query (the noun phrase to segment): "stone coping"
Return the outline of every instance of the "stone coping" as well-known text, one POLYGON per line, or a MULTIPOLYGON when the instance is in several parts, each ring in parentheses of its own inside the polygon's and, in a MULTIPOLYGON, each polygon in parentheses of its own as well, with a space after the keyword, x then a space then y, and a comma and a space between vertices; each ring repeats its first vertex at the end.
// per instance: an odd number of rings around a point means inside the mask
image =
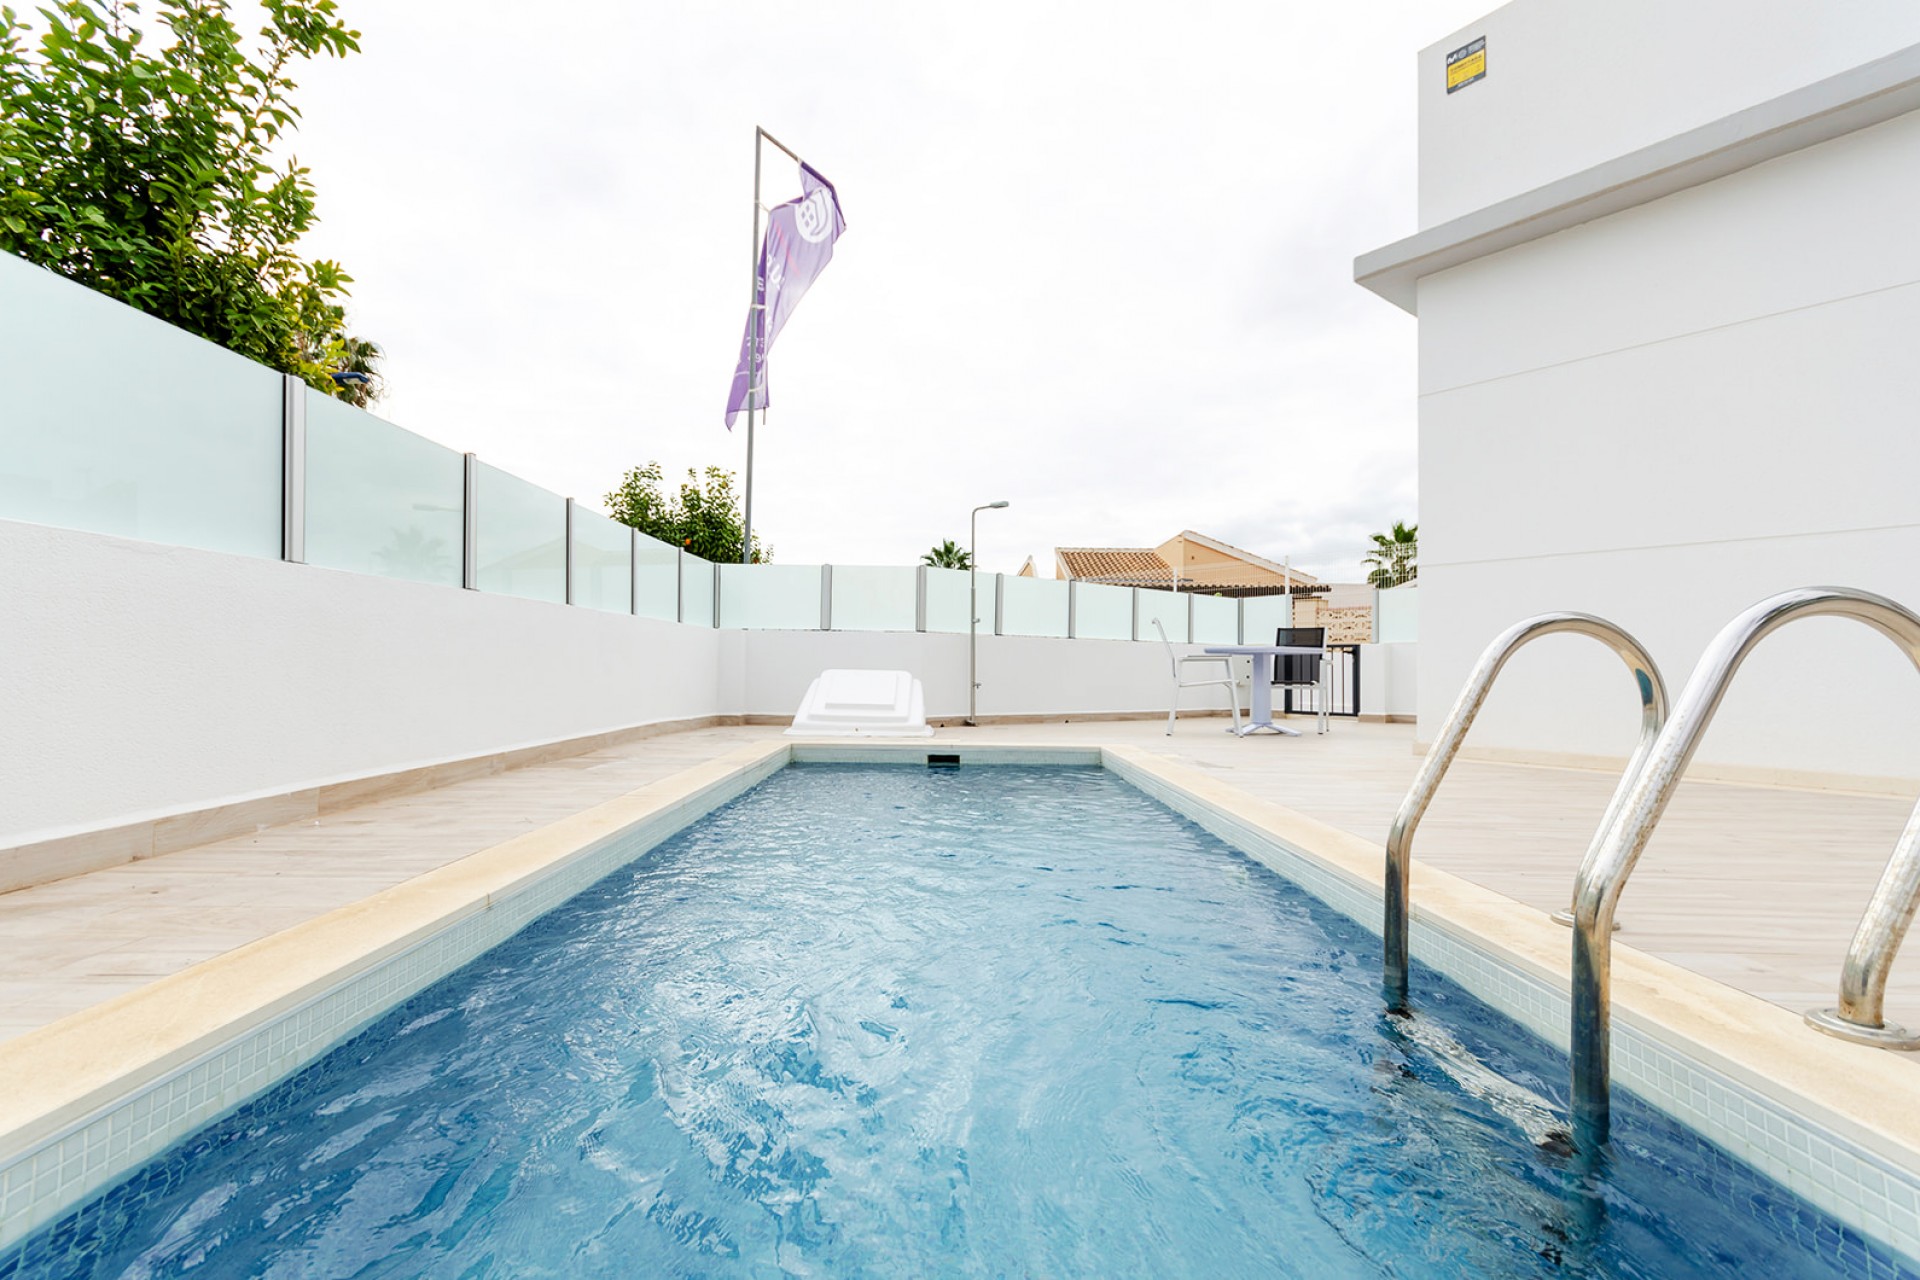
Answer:
POLYGON ((445 760, 284 791, 249 795, 215 804, 173 811, 112 826, 62 832, 0 847, 0 894, 189 848, 268 827, 306 821, 377 800, 409 794, 652 737, 714 726, 743 723, 743 716, 717 715, 653 722, 445 760))

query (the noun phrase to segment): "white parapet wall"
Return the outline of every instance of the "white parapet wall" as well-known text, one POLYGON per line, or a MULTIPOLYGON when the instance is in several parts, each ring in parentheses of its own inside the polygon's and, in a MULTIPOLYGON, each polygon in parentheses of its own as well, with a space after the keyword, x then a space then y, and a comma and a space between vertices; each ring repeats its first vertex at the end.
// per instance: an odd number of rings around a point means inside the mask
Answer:
POLYGON ((579 608, 0 520, 0 703, 6 722, 0 737, 0 846, 634 726, 717 714, 722 644, 716 631, 579 608))
MULTIPOLYGON (((1582 5, 1517 0, 1459 34, 1488 39, 1486 80, 1445 93, 1445 40, 1421 55, 1422 221, 1428 229, 1355 264, 1362 281, 1418 314, 1420 330, 1420 728, 1429 737, 1485 643, 1510 623, 1541 610, 1578 609, 1614 619, 1646 643, 1677 693, 1714 634, 1742 609, 1782 589, 1819 584, 1864 588, 1920 609, 1920 525, 1911 482, 1920 461, 1914 406, 1920 403, 1920 168, 1920 5, 1877 0, 1836 8, 1818 0, 1582 5)), ((1697 774, 1905 791, 1920 777, 1920 675, 1889 642, 1858 624, 1824 619, 1797 623, 1763 642, 1739 674, 1697 756, 1697 774)), ((1523 653, 1507 668, 1468 740, 1468 750, 1526 759, 1625 757, 1635 740, 1637 697, 1620 662, 1590 641, 1558 636, 1523 653)))
MULTIPOLYGON (((315 789, 654 724, 792 716, 813 677, 831 666, 909 670, 925 684, 928 714, 947 719, 966 714, 967 636, 947 633, 712 629, 558 604, 0 520, 0 710, 0 864, 14 849, 225 808, 227 820, 199 838, 290 819, 285 798, 315 789)), ((1164 712, 1171 679, 1162 643, 986 635, 978 638, 981 716, 1053 716, 1164 712)), ((1188 710, 1224 709, 1224 693, 1199 690, 1183 697, 1188 710)), ((19 882, 0 865, 0 890, 19 882)))
MULTIPOLYGON (((978 715, 983 718, 1164 713, 1172 681, 1166 651, 1161 643, 987 635, 978 637, 978 715)), ((739 654, 739 707, 748 716, 791 717, 813 678, 831 666, 906 670, 923 682, 928 717, 949 720, 967 713, 968 636, 942 633, 768 630, 733 633, 728 650, 739 654)), ((1183 694, 1182 709, 1226 711, 1225 691, 1199 690, 1183 694)), ((1179 653, 1197 653, 1200 646, 1176 646, 1179 653)))
POLYGON ((1360 647, 1360 705, 1358 709, 1361 719, 1413 724, 1418 714, 1418 694, 1417 645, 1411 642, 1364 645, 1360 647))

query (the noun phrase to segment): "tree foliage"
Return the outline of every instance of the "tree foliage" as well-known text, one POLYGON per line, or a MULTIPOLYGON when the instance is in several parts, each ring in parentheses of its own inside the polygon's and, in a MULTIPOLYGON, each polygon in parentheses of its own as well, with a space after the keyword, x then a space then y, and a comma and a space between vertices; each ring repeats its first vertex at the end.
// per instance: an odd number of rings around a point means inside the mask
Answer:
POLYGON ((290 69, 319 54, 344 56, 358 49, 357 34, 337 18, 335 0, 259 0, 268 22, 251 42, 233 21, 228 0, 159 0, 156 15, 144 20, 135 0, 57 0, 40 11, 46 29, 37 37, 12 8, 0 7, 0 247, 332 394, 360 402, 377 393, 377 381, 338 383, 331 375, 377 356, 377 348, 348 337, 343 302, 351 278, 334 261, 302 261, 294 246, 315 221, 315 193, 306 168, 272 156, 298 123, 290 69))
POLYGON ((922 563, 931 567, 965 570, 972 568, 972 557, 969 551, 960 547, 950 538, 931 548, 922 558, 922 563))
MULTIPOLYGON (((663 543, 683 548, 712 562, 739 562, 744 522, 734 486, 734 473, 712 465, 704 469, 704 486, 699 472, 690 468, 677 493, 668 493, 660 464, 655 460, 627 472, 619 488, 604 498, 612 517, 663 543)), ((754 536, 752 560, 757 563, 771 563, 773 548, 754 536)))
POLYGON ((1367 580, 1370 585, 1383 589, 1402 585, 1417 579, 1417 526, 1396 522, 1389 533, 1372 534, 1372 547, 1363 561, 1368 568, 1367 580))
POLYGON ((333 369, 333 395, 358 407, 367 408, 384 394, 384 378, 379 365, 385 354, 377 343, 347 336, 340 341, 337 351, 327 362, 333 369))

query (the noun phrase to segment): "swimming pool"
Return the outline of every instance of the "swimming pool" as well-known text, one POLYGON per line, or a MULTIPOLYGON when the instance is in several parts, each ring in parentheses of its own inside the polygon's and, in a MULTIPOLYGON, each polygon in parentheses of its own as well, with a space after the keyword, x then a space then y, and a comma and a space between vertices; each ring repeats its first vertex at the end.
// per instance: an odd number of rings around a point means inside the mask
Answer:
POLYGON ((1741 1275, 1901 1274, 1902 1263, 1629 1097, 1621 1100, 1612 1163, 1592 1174, 1535 1145, 1526 1099, 1562 1103, 1563 1057, 1435 975, 1423 975, 1425 1020, 1413 1031, 1378 1013, 1376 937, 1101 769, 818 766, 787 769, 400 1007, 326 1058, 225 1118, 7 1256, 0 1274, 708 1274, 1741 1275), (1501 1087, 1463 1088, 1451 1036, 1501 1087))

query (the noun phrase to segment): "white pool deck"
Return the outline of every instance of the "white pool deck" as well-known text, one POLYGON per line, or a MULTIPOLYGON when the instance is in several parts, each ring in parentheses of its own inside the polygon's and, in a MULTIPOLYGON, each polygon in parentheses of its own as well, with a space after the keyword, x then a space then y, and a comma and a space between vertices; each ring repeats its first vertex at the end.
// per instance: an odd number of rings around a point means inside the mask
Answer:
MULTIPOLYGON (((0 1040, 5 1040, 721 754, 742 743, 778 738, 780 727, 738 726, 667 734, 338 811, 313 822, 272 828, 0 896, 0 1040)), ((1694 781, 1683 784, 1622 901, 1619 941, 1794 1010, 1831 1002, 1847 940, 1911 808, 1910 800, 1874 795, 1694 781)), ((1160 720, 1001 725, 944 729, 927 742, 1122 743, 1174 758, 1255 795, 1380 843, 1416 766, 1413 727, 1335 721, 1332 734, 1316 736, 1303 716, 1304 737, 1234 738, 1217 718, 1184 719, 1170 738, 1160 720)), ((1616 780, 1608 772, 1458 761, 1418 833, 1416 857, 1546 912, 1564 904, 1575 867, 1616 780)), ((1920 1023, 1920 961, 1896 967, 1887 1000, 1889 1020, 1920 1023)))

